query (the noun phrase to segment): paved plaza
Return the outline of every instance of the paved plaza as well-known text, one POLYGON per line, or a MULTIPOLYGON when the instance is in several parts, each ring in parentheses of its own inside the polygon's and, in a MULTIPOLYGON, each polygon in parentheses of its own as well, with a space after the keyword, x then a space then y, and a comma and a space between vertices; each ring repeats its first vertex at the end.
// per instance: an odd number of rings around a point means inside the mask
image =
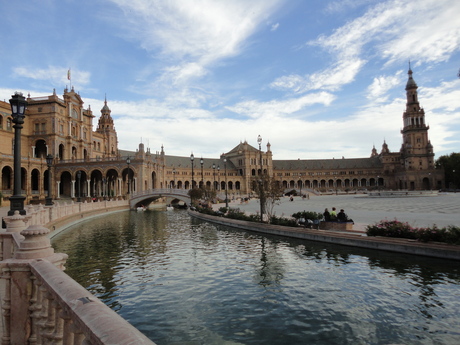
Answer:
MULTIPOLYGON (((342 207, 345 212, 355 223, 354 229, 363 230, 367 224, 372 224, 384 219, 404 221, 415 227, 427 227, 435 224, 439 227, 450 225, 460 226, 460 193, 447 193, 436 196, 404 197, 397 198, 371 197, 364 195, 324 195, 320 196, 310 195, 309 199, 304 199, 297 197, 291 202, 288 197, 283 197, 275 208, 275 215, 288 217, 299 211, 313 211, 323 213, 325 208, 331 209, 335 206, 338 212, 342 207)), ((248 213, 255 213, 260 212, 259 199, 251 199, 248 203, 232 202, 229 207, 238 208, 248 213)))

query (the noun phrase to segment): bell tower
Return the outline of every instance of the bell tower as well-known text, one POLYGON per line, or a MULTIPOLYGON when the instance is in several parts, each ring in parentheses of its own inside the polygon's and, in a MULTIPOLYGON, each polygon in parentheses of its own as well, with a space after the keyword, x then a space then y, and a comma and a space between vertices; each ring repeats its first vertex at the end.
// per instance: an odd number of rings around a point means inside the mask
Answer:
POLYGON ((401 131, 403 138, 403 142, 401 151, 405 170, 425 170, 434 168, 434 157, 433 148, 428 137, 429 126, 425 124, 425 113, 423 108, 421 108, 418 99, 418 87, 412 76, 413 73, 409 64, 408 79, 406 86, 406 109, 403 115, 403 128, 401 131))
POLYGON ((107 104, 107 100, 105 97, 104 105, 101 111, 101 117, 99 118, 98 125, 96 131, 104 136, 104 156, 109 157, 116 157, 118 150, 118 142, 117 135, 112 117, 111 116, 111 111, 107 104))

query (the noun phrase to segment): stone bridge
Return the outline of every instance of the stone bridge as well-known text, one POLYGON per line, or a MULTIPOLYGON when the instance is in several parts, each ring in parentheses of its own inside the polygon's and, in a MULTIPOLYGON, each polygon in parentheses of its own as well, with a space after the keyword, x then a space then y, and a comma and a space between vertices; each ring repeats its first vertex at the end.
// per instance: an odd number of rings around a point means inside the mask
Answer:
POLYGON ((129 204, 131 209, 134 209, 142 205, 147 205, 154 200, 164 197, 168 197, 182 201, 189 205, 191 201, 191 199, 187 192, 190 190, 184 189, 162 188, 164 189, 152 189, 133 194, 130 195, 129 204))

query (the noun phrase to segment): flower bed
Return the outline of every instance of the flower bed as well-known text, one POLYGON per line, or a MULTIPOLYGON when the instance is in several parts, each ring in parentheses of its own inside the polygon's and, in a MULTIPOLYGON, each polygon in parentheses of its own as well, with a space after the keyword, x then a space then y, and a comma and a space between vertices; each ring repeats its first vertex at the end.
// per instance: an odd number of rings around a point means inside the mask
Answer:
POLYGON ((411 226, 406 222, 401 222, 395 219, 390 221, 386 220, 383 220, 373 225, 368 225, 366 228, 366 232, 368 236, 378 236, 413 239, 423 242, 435 241, 436 242, 443 242, 453 244, 460 244, 460 227, 454 226, 449 226, 445 228, 439 228, 436 226, 425 228, 416 228, 411 226))

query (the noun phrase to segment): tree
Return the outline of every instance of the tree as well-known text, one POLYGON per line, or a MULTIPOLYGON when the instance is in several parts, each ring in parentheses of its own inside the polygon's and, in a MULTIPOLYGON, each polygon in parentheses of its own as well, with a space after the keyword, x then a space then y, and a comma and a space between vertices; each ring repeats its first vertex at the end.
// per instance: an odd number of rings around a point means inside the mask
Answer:
POLYGON ((283 194, 284 189, 282 187, 280 183, 273 178, 268 175, 264 174, 265 175, 258 176, 253 179, 253 187, 255 192, 259 197, 260 201, 262 205, 261 209, 262 209, 265 216, 264 218, 261 214, 261 220, 266 219, 269 221, 273 215, 273 211, 274 207, 280 199, 283 194))
POLYGON ((460 153, 452 153, 449 155, 444 155, 439 157, 436 161, 436 168, 440 168, 444 169, 445 175, 445 182, 446 188, 451 189, 456 189, 460 188, 460 153))
POLYGON ((205 187, 198 188, 196 187, 192 189, 191 188, 188 192, 189 197, 190 196, 192 204, 196 204, 198 200, 203 200, 206 202, 208 202, 212 200, 216 197, 216 191, 211 189, 212 188, 205 187))

